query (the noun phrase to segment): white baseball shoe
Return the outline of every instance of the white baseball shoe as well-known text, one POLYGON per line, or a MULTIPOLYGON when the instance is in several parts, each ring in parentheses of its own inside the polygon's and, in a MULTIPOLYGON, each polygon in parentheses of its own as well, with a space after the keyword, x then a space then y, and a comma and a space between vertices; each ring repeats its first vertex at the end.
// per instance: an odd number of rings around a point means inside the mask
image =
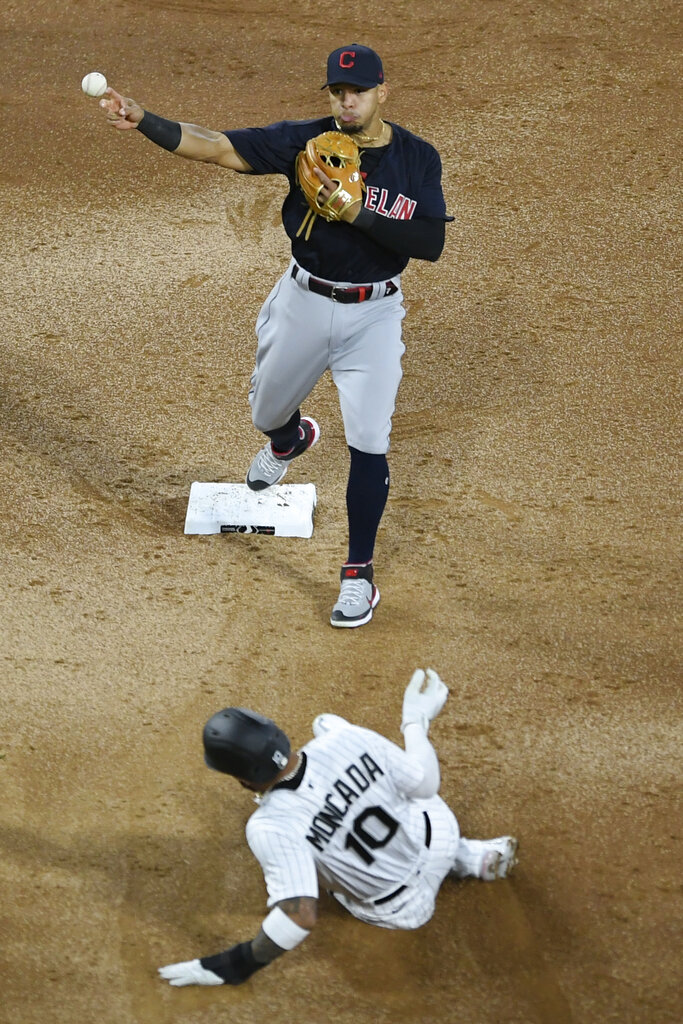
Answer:
POLYGON ((301 417, 299 429, 300 439, 291 450, 285 453, 275 453, 270 442, 255 456, 247 473, 246 482, 250 490, 259 491, 279 483, 284 477, 291 461, 315 445, 320 435, 320 429, 316 421, 309 417, 301 417))
POLYGON ((340 575, 341 585, 338 599, 333 608, 330 621, 332 626, 351 628, 363 625, 369 621, 380 598, 379 589, 373 584, 373 567, 371 562, 365 565, 346 564, 342 567, 340 575))
POLYGON ((518 840, 510 835, 484 841, 487 848, 482 860, 479 874, 480 878, 486 881, 493 881, 497 879, 507 877, 517 863, 518 840))
POLYGON ((459 879, 473 877, 486 881, 491 881, 507 877, 517 863, 518 840, 510 835, 486 840, 474 840, 461 837, 459 846, 453 867, 449 873, 453 877, 459 879))

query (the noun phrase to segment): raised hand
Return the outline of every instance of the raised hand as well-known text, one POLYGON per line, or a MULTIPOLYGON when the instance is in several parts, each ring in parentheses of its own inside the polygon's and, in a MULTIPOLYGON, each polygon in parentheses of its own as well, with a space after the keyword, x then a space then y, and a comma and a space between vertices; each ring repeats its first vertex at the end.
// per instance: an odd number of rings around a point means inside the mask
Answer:
POLYGON ((434 670, 428 668, 427 670, 417 669, 413 674, 404 694, 401 730, 410 724, 420 724, 427 733, 430 721, 438 715, 446 701, 449 690, 434 670))

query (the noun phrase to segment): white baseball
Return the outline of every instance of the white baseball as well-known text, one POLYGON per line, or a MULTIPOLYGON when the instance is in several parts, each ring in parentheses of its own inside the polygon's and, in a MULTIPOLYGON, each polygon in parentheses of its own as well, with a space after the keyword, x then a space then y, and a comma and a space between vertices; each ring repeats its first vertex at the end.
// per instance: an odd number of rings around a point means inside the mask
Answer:
POLYGON ((98 72, 92 72, 85 75, 81 83, 82 90, 87 95, 93 97, 99 97, 103 95, 107 87, 107 81, 104 75, 98 72))

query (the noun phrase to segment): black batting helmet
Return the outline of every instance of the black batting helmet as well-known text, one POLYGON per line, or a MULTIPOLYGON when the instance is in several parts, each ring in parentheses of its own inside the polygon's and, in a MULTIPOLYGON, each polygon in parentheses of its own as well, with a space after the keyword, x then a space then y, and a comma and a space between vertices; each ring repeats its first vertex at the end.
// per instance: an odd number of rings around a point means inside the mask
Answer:
POLYGON ((254 784, 268 784, 287 765, 291 749, 289 739, 272 720, 245 708, 229 707, 216 713, 208 720, 203 731, 203 740, 206 764, 211 768, 254 784))

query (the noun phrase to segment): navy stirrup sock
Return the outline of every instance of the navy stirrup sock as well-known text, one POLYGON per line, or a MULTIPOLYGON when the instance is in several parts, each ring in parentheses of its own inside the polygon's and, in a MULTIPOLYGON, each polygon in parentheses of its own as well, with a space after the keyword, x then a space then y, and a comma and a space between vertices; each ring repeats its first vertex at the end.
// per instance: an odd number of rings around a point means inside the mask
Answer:
POLYGON ((266 435, 270 437, 273 450, 278 453, 286 453, 290 451, 299 440, 300 411, 297 409, 287 422, 281 427, 274 430, 265 431, 266 435))
POLYGON ((377 531, 385 507, 389 489, 389 469, 386 455, 369 454, 349 446, 351 461, 346 498, 349 528, 349 553, 348 562, 354 564, 362 564, 372 561, 377 531))

